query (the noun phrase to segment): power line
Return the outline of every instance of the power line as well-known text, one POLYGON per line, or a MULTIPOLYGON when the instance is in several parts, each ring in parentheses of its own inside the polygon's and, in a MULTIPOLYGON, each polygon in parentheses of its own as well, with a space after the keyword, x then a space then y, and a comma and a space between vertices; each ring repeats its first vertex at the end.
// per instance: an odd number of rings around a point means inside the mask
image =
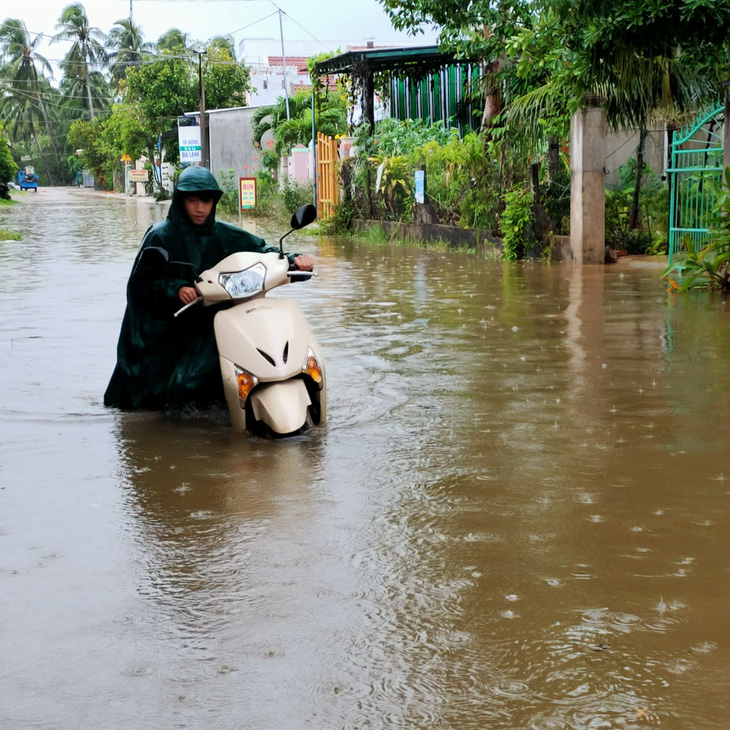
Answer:
POLYGON ((315 36, 295 20, 288 14, 276 5, 276 4, 273 0, 269 0, 274 7, 277 8, 277 12, 282 13, 288 18, 296 25, 302 30, 306 33, 314 40, 325 48, 329 51, 333 50, 322 41, 315 36))

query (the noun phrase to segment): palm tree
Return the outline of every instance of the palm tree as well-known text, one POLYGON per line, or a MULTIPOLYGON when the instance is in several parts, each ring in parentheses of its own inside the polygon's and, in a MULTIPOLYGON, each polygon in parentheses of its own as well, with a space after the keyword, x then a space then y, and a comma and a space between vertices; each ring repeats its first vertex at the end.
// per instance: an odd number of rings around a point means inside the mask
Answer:
POLYGON ((57 25, 59 32, 53 37, 53 41, 72 41, 72 45, 61 63, 61 67, 67 79, 75 79, 79 81, 78 88, 84 92, 87 106, 91 118, 95 118, 95 110, 92 89, 92 73, 105 65, 107 58, 104 48, 104 44, 107 40, 106 35, 96 27, 90 27, 85 9, 80 3, 67 6, 63 11, 57 25))
POLYGON ((190 49, 191 42, 189 35, 176 28, 172 28, 162 35, 158 40, 156 44, 156 49, 158 53, 167 53, 184 52, 190 49))
POLYGON ((45 158, 43 148, 38 137, 38 129, 43 123, 39 108, 32 96, 26 95, 8 96, 0 97, 0 116, 5 121, 7 130, 13 139, 27 141, 30 149, 31 140, 36 144, 46 176, 50 179, 50 168, 45 158))
POLYGON ((235 61, 236 58, 235 47, 232 37, 216 36, 209 41, 207 45, 207 49, 218 49, 227 52, 231 59, 235 61))
POLYGON ((154 44, 144 41, 141 27, 134 24, 130 18, 125 18, 117 21, 110 31, 107 44, 110 75, 113 85, 118 88, 121 80, 125 77, 128 68, 137 66, 144 56, 154 50, 154 44))
POLYGON ((6 80, 3 110, 17 131, 32 136, 38 145, 36 129, 39 121, 45 126, 50 137, 59 171, 63 169, 57 144, 45 101, 43 92, 44 72, 52 75, 51 63, 35 51, 41 39, 40 35, 32 40, 23 21, 16 19, 6 19, 0 27, 0 56, 4 64, 3 74, 6 80))

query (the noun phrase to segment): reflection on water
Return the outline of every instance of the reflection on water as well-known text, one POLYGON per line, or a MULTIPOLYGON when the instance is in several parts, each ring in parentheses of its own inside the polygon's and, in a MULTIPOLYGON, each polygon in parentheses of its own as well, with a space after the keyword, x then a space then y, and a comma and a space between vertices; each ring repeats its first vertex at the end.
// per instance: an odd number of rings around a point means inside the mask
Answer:
POLYGON ((725 299, 707 294, 668 298, 659 276, 662 267, 624 260, 611 268, 489 263, 472 257, 301 236, 294 246, 319 258, 320 278, 287 292, 303 306, 327 355, 330 416, 327 426, 292 440, 268 441, 231 433, 218 413, 174 421, 155 414, 114 414, 101 406, 123 307, 123 286, 141 235, 160 212, 155 206, 57 192, 4 215, 26 232, 22 243, 0 248, 5 274, 0 286, 0 391, 3 395, 0 450, 0 626, 5 626, 0 727, 432 728, 724 728, 728 702, 728 518, 730 465, 727 461, 730 339, 725 299))

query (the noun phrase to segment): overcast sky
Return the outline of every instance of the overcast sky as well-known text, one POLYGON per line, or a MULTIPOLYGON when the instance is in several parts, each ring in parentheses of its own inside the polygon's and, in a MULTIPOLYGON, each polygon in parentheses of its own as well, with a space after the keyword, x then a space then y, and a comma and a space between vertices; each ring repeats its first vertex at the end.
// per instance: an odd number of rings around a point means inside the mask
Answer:
MULTIPOLYGON (((435 42, 436 34, 432 29, 424 35, 411 36, 393 29, 382 5, 375 0, 276 0, 276 4, 270 0, 131 0, 133 21, 142 27, 145 40, 154 42, 167 30, 176 26, 195 40, 204 41, 219 35, 232 35, 237 49, 241 40, 267 38, 280 40, 278 8, 283 11, 282 22, 285 43, 292 42, 292 55, 297 55, 296 40, 316 41, 317 52, 335 51, 348 43, 361 43, 370 39, 377 44, 426 45, 435 42)), ((71 1, 24 0, 18 3, 1 3, 0 21, 10 17, 23 20, 31 34, 54 34, 62 11, 71 1)), ((81 0, 91 24, 106 33, 118 19, 130 17, 130 0, 81 0)), ((51 61, 60 61, 67 49, 67 43, 57 43, 43 48, 42 53, 51 61)))

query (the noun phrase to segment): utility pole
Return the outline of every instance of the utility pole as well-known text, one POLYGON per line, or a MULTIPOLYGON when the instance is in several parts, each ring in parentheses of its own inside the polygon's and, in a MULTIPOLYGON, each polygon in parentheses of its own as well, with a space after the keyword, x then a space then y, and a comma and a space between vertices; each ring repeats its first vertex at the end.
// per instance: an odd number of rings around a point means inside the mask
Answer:
POLYGON ((279 17, 282 58, 283 79, 286 105, 287 120, 291 119, 290 118, 289 95, 286 72, 286 59, 284 47, 284 43, 282 19, 283 10, 279 9, 278 11, 279 17))
POLYGON ((206 168, 207 152, 205 98, 205 88, 202 70, 202 56, 206 51, 198 51, 199 61, 199 87, 200 117, 201 157, 201 165, 206 168))
POLYGON ((130 27, 132 26, 133 20, 133 0, 130 0, 129 13, 130 27))

